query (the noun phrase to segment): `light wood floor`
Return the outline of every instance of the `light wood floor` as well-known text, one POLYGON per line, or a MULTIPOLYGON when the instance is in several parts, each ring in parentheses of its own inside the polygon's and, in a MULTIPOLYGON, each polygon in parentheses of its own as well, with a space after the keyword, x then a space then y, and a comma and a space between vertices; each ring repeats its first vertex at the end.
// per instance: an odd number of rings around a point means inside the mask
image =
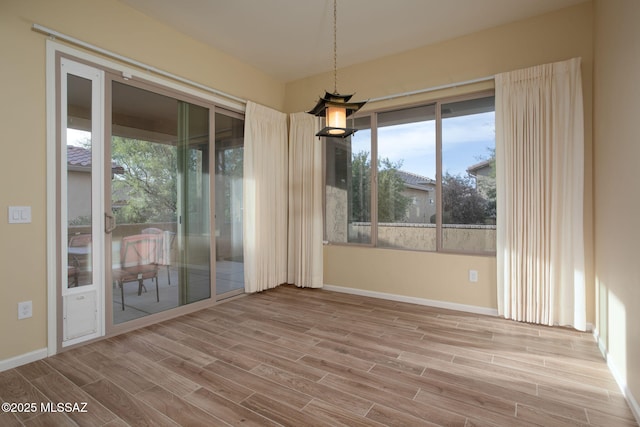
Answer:
POLYGON ((193 314, 75 349, 38 362, 0 373, 0 401, 10 402, 87 402, 87 413, 0 413, 0 425, 53 426, 77 425, 96 426, 152 425, 219 426, 234 425, 259 426, 366 426, 418 426, 422 425, 477 426, 566 425, 635 426, 634 418, 599 353, 591 335, 570 330, 521 324, 493 318, 337 293, 285 286, 259 294, 243 297, 193 314))

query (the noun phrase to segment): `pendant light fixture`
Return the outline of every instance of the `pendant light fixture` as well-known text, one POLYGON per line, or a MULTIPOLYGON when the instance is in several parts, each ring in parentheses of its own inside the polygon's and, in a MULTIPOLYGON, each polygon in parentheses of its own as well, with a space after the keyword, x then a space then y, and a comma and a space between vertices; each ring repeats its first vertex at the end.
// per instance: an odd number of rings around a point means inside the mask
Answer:
POLYGON ((325 127, 316 134, 316 136, 323 137, 339 137, 344 138, 354 133, 356 129, 346 127, 346 118, 360 109, 366 102, 349 102, 353 95, 342 95, 337 92, 337 0, 334 0, 333 16, 334 58, 334 89, 333 93, 325 92, 324 97, 320 98, 315 107, 307 113, 320 117, 325 117, 326 122, 325 127))

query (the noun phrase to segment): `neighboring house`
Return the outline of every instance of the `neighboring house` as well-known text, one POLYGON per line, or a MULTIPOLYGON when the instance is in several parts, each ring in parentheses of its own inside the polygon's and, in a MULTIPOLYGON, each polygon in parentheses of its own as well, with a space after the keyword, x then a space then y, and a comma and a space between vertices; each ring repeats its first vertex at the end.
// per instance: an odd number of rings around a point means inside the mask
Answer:
POLYGON ((488 159, 473 165, 467 168, 467 173, 471 176, 475 178, 476 186, 476 190, 486 199, 494 198, 489 195, 489 191, 495 188, 495 174, 494 167, 495 159, 488 159))
MULTIPOLYGON (((88 225, 91 212, 91 205, 86 202, 91 200, 91 150, 83 147, 71 145, 67 145, 67 173, 68 211, 67 210, 68 223, 75 225, 88 225)), ((124 168, 112 161, 111 168, 112 177, 116 174, 124 174, 124 168)), ((113 200, 113 204, 116 205, 121 201, 113 200)))
POLYGON ((407 213, 406 222, 411 223, 429 223, 431 216, 435 214, 436 210, 435 206, 436 188, 436 183, 433 179, 409 172, 398 170, 396 172, 404 182, 405 188, 403 194, 412 200, 407 209, 407 213))

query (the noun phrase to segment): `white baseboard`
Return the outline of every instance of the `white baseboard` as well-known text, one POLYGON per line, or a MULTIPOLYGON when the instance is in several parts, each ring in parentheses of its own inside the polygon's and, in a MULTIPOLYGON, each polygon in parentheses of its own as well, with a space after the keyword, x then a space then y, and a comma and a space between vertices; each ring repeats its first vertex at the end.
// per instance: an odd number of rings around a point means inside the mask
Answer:
POLYGON ((48 356, 48 352, 47 348, 43 348, 8 359, 0 360, 0 372, 20 366, 39 360, 46 358, 48 356))
POLYGON ((626 400, 638 424, 640 425, 640 405, 628 387, 625 378, 620 373, 620 372, 610 356, 608 351, 599 334, 598 330, 594 327, 593 333, 599 348, 607 363, 608 367, 626 400))
POLYGON ((498 316, 497 309, 455 303, 408 296, 372 291, 363 290, 359 289, 325 284, 323 289, 338 292, 363 296, 389 300, 427 306, 447 309, 491 316, 498 316))

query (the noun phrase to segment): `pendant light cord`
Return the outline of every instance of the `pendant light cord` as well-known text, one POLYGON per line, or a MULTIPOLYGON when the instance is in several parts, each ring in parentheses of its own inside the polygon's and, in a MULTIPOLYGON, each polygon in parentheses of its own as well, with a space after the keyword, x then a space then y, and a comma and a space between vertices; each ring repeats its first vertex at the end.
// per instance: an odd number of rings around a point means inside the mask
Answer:
POLYGON ((334 94, 338 94, 337 87, 337 0, 334 0, 333 15, 333 24, 334 52, 334 90, 334 94))

